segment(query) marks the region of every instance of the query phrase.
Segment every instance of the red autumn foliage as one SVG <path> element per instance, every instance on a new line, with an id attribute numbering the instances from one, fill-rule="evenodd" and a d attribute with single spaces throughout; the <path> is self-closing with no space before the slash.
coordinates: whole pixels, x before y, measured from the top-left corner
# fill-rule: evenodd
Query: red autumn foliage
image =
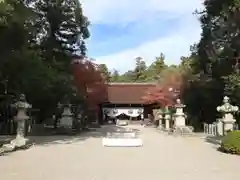
<path id="1" fill-rule="evenodd" d="M 155 103 L 161 106 L 173 106 L 175 103 L 176 98 L 179 97 L 181 88 L 182 86 L 182 76 L 180 72 L 178 71 L 173 72 L 169 71 L 163 75 L 162 79 L 156 86 L 156 87 L 148 89 L 145 96 L 142 97 L 142 98 L 145 102 L 146 103 L 151 104 Z"/>
<path id="2" fill-rule="evenodd" d="M 85 99 L 87 102 L 90 109 L 98 110 L 98 104 L 101 102 L 105 101 L 107 98 L 107 86 L 105 82 L 105 80 L 99 71 L 97 67 L 97 65 L 90 61 L 85 59 L 78 59 L 80 60 L 75 60 L 73 64 L 72 65 L 73 74 L 76 87 L 81 95 L 85 96 Z"/>
<path id="3" fill-rule="evenodd" d="M 145 96 L 142 97 L 145 103 L 149 104 L 153 104 L 155 103 L 161 106 L 172 106 L 174 103 L 174 98 L 171 92 L 170 93 L 167 89 L 160 87 L 162 86 L 156 85 L 156 87 L 148 89 Z"/>

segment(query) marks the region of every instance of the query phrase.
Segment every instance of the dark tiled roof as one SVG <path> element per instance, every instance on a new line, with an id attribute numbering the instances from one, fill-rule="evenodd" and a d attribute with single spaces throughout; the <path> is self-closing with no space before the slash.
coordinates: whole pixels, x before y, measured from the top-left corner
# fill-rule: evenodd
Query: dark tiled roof
<path id="1" fill-rule="evenodd" d="M 147 94 L 146 93 L 148 89 L 156 86 L 156 84 L 150 83 L 112 83 L 108 84 L 107 93 L 108 91 L 108 102 L 114 104 L 144 104 L 144 102 L 142 99 L 143 96 Z"/>

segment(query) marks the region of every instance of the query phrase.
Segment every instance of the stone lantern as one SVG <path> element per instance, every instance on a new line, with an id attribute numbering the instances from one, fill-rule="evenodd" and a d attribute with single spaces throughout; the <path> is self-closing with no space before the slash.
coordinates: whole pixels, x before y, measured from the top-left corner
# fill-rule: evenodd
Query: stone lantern
<path id="1" fill-rule="evenodd" d="M 217 111 L 222 113 L 223 115 L 221 120 L 223 125 L 223 130 L 224 134 L 225 132 L 234 130 L 234 125 L 236 121 L 236 118 L 235 120 L 233 114 L 239 110 L 238 106 L 234 106 L 230 104 L 229 99 L 230 101 L 229 97 L 225 96 L 223 100 L 223 105 L 217 107 Z"/>
<path id="2" fill-rule="evenodd" d="M 14 143 L 16 147 L 20 147 L 26 145 L 27 138 L 26 140 L 25 138 L 25 124 L 27 120 L 29 120 L 30 117 L 27 114 L 27 110 L 33 107 L 26 101 L 26 98 L 24 94 L 21 94 L 18 102 L 17 102 L 13 105 L 17 110 L 17 114 L 15 118 L 15 119 L 17 123 L 17 133 L 16 138 L 17 139 L 13 140 L 13 144 Z"/>
<path id="3" fill-rule="evenodd" d="M 17 123 L 17 134 L 15 139 L 10 142 L 10 144 L 7 144 L 3 146 L 3 151 L 11 151 L 15 149 L 16 148 L 18 148 L 26 146 L 27 144 L 28 139 L 25 138 L 25 131 L 26 127 L 25 125 L 26 121 L 30 119 L 30 118 L 27 114 L 27 110 L 33 107 L 26 101 L 26 98 L 24 94 L 21 94 L 19 100 L 14 105 L 13 103 L 13 107 L 15 107 L 17 111 L 17 115 L 15 116 L 15 120 Z"/>
<path id="4" fill-rule="evenodd" d="M 19 100 L 14 105 L 13 103 L 13 107 L 15 107 L 17 111 L 17 115 L 16 115 L 14 120 L 17 122 L 17 134 L 15 139 L 13 140 L 8 144 L 3 145 L 0 149 L 0 156 L 2 153 L 9 152 L 16 150 L 18 148 L 25 148 L 27 144 L 28 140 L 28 139 L 25 138 L 25 128 L 26 130 L 25 122 L 30 118 L 27 114 L 27 110 L 30 108 L 32 108 L 32 105 L 31 105 L 27 102 L 24 94 L 21 94 Z"/>
<path id="5" fill-rule="evenodd" d="M 174 115 L 174 123 L 175 127 L 181 127 L 186 126 L 186 116 L 184 112 L 183 113 L 183 108 L 186 107 L 184 104 L 182 104 L 180 99 L 178 99 L 177 98 L 175 107 L 176 109 L 176 113 Z"/>
<path id="6" fill-rule="evenodd" d="M 170 123 L 171 117 L 170 112 L 168 108 L 169 107 L 166 107 L 164 113 L 165 125 L 165 129 L 168 130 L 170 129 Z"/>
<path id="7" fill-rule="evenodd" d="M 69 104 L 64 104 L 63 107 L 63 111 L 62 116 L 60 120 L 60 126 L 66 128 L 70 128 L 70 130 L 73 126 L 73 114 L 71 110 L 71 105 Z"/>

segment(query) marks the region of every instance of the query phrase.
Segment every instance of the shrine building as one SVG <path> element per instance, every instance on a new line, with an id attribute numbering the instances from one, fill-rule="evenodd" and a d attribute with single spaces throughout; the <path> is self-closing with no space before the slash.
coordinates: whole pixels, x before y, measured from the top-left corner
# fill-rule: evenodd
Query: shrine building
<path id="1" fill-rule="evenodd" d="M 101 110 L 100 119 L 104 120 L 105 121 L 109 118 L 128 119 L 135 120 L 139 120 L 142 118 L 147 118 L 148 114 L 152 114 L 152 110 L 155 105 L 153 104 L 148 104 L 142 99 L 146 94 L 149 88 L 157 87 L 156 86 L 156 84 L 152 83 L 109 83 L 107 86 L 107 97 L 103 102 L 99 104 Z"/>

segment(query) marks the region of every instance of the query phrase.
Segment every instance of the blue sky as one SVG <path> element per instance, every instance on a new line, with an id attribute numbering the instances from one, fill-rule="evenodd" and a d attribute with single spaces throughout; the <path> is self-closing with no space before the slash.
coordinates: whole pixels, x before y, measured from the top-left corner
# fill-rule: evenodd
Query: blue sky
<path id="1" fill-rule="evenodd" d="M 162 0 L 123 0 L 119 1 L 115 0 L 79 0 L 82 4 L 84 13 L 89 19 L 91 23 L 90 29 L 91 37 L 87 40 L 88 56 L 95 59 L 97 63 L 105 63 L 110 70 L 116 69 L 122 72 L 134 68 L 135 63 L 134 59 L 139 56 L 143 57 L 147 64 L 150 64 L 161 52 L 165 54 L 167 64 L 178 64 L 180 61 L 180 57 L 189 55 L 189 46 L 198 41 L 200 37 L 201 29 L 197 17 L 193 13 L 195 9 L 202 9 L 202 0 L 186 0 L 182 1 L 170 0 L 166 1 Z"/>

